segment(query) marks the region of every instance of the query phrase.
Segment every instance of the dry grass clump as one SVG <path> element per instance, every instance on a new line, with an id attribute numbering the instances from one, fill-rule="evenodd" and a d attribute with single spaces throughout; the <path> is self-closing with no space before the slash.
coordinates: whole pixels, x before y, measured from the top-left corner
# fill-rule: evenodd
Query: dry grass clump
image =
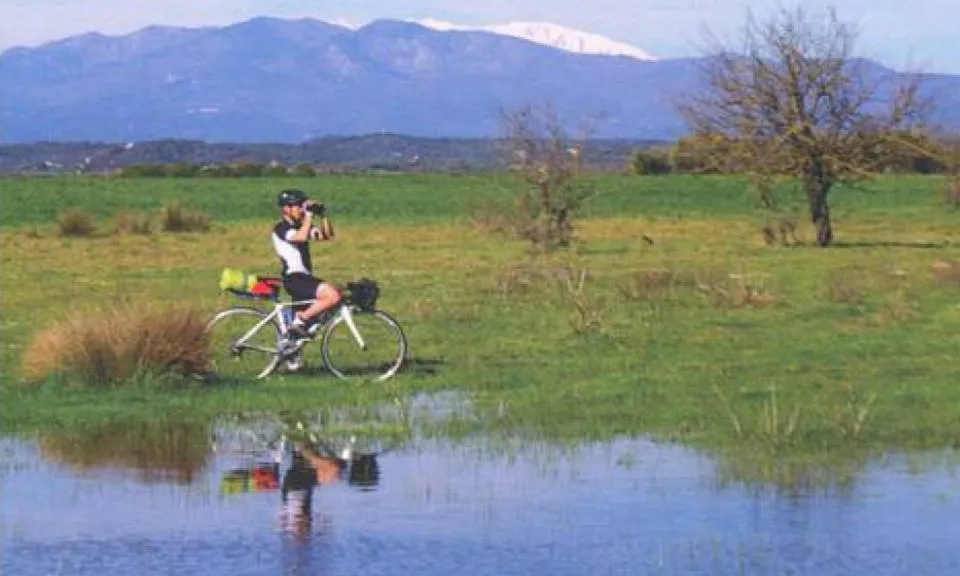
<path id="1" fill-rule="evenodd" d="M 900 289 L 883 296 L 876 311 L 871 318 L 873 326 L 886 327 L 911 321 L 920 317 L 921 313 L 919 303 L 915 296 L 904 289 Z"/>
<path id="2" fill-rule="evenodd" d="M 170 309 L 121 307 L 108 310 L 74 314 L 58 324 L 39 333 L 28 346 L 22 359 L 21 372 L 26 382 L 37 382 L 53 376 L 61 376 L 70 382 L 93 388 L 117 387 L 149 375 L 165 379 L 172 376 L 180 378 L 205 373 L 209 358 L 208 339 L 205 333 L 206 319 L 199 311 L 179 308 Z"/>
<path id="3" fill-rule="evenodd" d="M 143 235 L 150 235 L 153 231 L 153 224 L 149 214 L 138 212 L 124 211 L 117 214 L 114 220 L 113 229 L 115 233 L 121 233 Z"/>
<path id="4" fill-rule="evenodd" d="M 726 308 L 763 308 L 774 304 L 778 299 L 765 286 L 765 276 L 760 274 L 743 274 L 735 273 L 718 280 L 710 278 L 700 281 L 698 288 L 701 292 L 707 295 L 716 306 Z"/>
<path id="5" fill-rule="evenodd" d="M 854 271 L 842 270 L 833 274 L 828 278 L 825 292 L 826 298 L 832 302 L 844 304 L 857 304 L 861 303 L 864 297 L 863 291 L 861 286 L 864 281 Z"/>
<path id="6" fill-rule="evenodd" d="M 933 277 L 937 281 L 944 284 L 950 284 L 960 286 L 960 260 L 938 260 L 931 265 Z"/>
<path id="7" fill-rule="evenodd" d="M 517 235 L 521 220 L 515 210 L 516 206 L 512 203 L 502 201 L 498 202 L 491 200 L 476 204 L 470 208 L 469 223 L 473 228 L 485 234 L 493 234 L 510 236 Z"/>
<path id="8" fill-rule="evenodd" d="M 495 291 L 501 296 L 507 296 L 527 293 L 535 286 L 543 282 L 549 275 L 544 266 L 531 261 L 525 261 L 507 267 L 497 274 L 494 280 Z"/>
<path id="9" fill-rule="evenodd" d="M 655 268 L 636 272 L 617 287 L 625 299 L 635 301 L 656 301 L 669 300 L 675 298 L 680 290 L 690 290 L 698 287 L 697 277 L 694 273 L 660 268 Z"/>
<path id="10" fill-rule="evenodd" d="M 82 237 L 91 236 L 96 230 L 96 226 L 92 217 L 89 213 L 75 209 L 69 209 L 60 213 L 56 221 L 61 236 Z"/>
<path id="11" fill-rule="evenodd" d="M 777 297 L 767 289 L 765 281 L 766 276 L 761 274 L 751 274 L 729 273 L 719 269 L 709 269 L 688 271 L 661 269 L 649 269 L 632 274 L 625 282 L 618 286 L 620 293 L 626 300 L 643 302 L 676 300 L 685 294 L 700 294 L 706 296 L 713 305 L 722 308 L 763 308 L 776 303 Z"/>
<path id="12" fill-rule="evenodd" d="M 205 232 L 209 230 L 211 226 L 211 220 L 209 216 L 201 212 L 185 210 L 179 203 L 174 202 L 169 204 L 164 205 L 160 212 L 160 224 L 163 231 L 170 232 Z"/>

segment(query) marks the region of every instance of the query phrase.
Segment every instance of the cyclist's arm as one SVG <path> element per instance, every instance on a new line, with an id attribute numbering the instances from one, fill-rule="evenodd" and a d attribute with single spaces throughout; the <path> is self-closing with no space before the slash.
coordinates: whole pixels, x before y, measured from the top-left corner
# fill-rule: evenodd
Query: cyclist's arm
<path id="1" fill-rule="evenodd" d="M 296 229 L 295 233 L 287 239 L 294 243 L 302 243 L 307 242 L 310 238 L 310 232 L 312 228 L 312 213 L 306 211 L 303 217 L 300 228 Z"/>
<path id="2" fill-rule="evenodd" d="M 330 241 L 334 239 L 334 233 L 332 224 L 330 220 L 327 216 L 322 216 L 319 227 L 315 227 L 311 233 L 311 238 L 320 241 Z"/>

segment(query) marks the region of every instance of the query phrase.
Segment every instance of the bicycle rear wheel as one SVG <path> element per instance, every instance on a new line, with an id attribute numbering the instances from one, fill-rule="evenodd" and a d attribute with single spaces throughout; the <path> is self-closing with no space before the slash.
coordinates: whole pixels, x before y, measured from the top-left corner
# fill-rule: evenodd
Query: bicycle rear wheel
<path id="1" fill-rule="evenodd" d="M 358 378 L 367 378 L 381 381 L 392 377 L 400 368 L 405 360 L 407 349 L 407 340 L 400 325 L 387 313 L 377 310 L 354 310 L 351 314 L 363 345 L 357 339 L 341 313 L 327 328 L 322 339 L 322 355 L 327 368 L 336 376 L 343 379 Z"/>
<path id="2" fill-rule="evenodd" d="M 281 337 L 281 331 L 277 322 L 271 319 L 258 328 L 257 327 L 268 315 L 253 308 L 235 307 L 217 313 L 207 326 L 211 356 L 212 369 L 218 377 L 228 379 L 247 378 L 254 374 L 259 379 L 264 378 L 275 370 L 280 360 L 278 349 Z"/>

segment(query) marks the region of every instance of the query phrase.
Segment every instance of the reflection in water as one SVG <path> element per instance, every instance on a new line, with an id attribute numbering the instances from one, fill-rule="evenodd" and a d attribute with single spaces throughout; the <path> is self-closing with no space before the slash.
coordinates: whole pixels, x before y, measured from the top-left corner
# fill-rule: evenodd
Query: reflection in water
<path id="1" fill-rule="evenodd" d="M 319 454 L 317 447 L 298 443 L 293 446 L 290 456 L 290 464 L 284 473 L 281 483 L 282 520 L 284 529 L 288 532 L 303 538 L 310 532 L 314 518 L 313 510 L 314 490 L 317 486 L 328 486 L 337 483 L 345 476 L 349 485 L 365 491 L 375 489 L 379 483 L 379 468 L 375 454 L 344 454 L 348 459 Z"/>
<path id="2" fill-rule="evenodd" d="M 149 485 L 129 478 L 102 484 L 54 465 L 25 466 L 0 477 L 0 574 L 201 574 L 216 576 L 251 574 L 397 575 L 498 574 L 823 574 L 958 574 L 960 530 L 960 482 L 952 470 L 938 467 L 918 475 L 904 462 L 891 459 L 866 465 L 851 488 L 785 497 L 781 492 L 745 489 L 734 480 L 717 489 L 718 462 L 690 450 L 635 440 L 561 450 L 534 444 L 504 453 L 482 447 L 423 442 L 369 459 L 355 458 L 322 472 L 311 461 L 312 450 L 302 450 L 299 465 L 289 453 L 269 480 L 273 455 L 240 466 L 247 456 L 218 451 L 193 487 Z M 305 500 L 294 498 L 299 479 L 312 486 L 308 514 L 289 524 L 282 494 L 286 472 L 301 470 L 287 477 L 287 502 L 293 512 L 303 513 Z M 250 491 L 216 494 L 219 479 L 243 470 Z M 199 500 L 183 497 L 201 485 L 212 492 Z M 19 460 L 37 458 L 33 446 L 17 451 Z M 314 468 L 313 479 L 302 472 Z"/>
<path id="3" fill-rule="evenodd" d="M 822 491 L 843 495 L 852 493 L 859 479 L 868 472 L 868 458 L 862 453 L 844 454 L 829 458 L 821 455 L 807 457 L 787 457 L 775 451 L 769 450 L 750 451 L 732 450 L 717 454 L 716 482 L 723 487 L 742 486 L 754 489 L 773 489 L 785 495 L 797 496 Z"/>
<path id="4" fill-rule="evenodd" d="M 38 442 L 41 453 L 46 458 L 82 471 L 110 468 L 133 471 L 142 482 L 192 483 L 205 465 L 210 454 L 209 440 L 210 436 L 209 425 L 204 423 L 164 420 L 137 421 L 117 421 L 71 430 L 61 433 L 45 433 Z"/>
<path id="5" fill-rule="evenodd" d="M 315 514 L 313 505 L 315 488 L 322 486 L 331 486 L 345 479 L 348 485 L 362 491 L 374 490 L 379 485 L 380 472 L 376 454 L 355 453 L 352 449 L 344 450 L 341 457 L 332 456 L 327 449 L 322 449 L 316 444 L 311 445 L 304 442 L 296 442 L 289 447 L 285 445 L 261 455 L 261 460 L 246 467 L 233 467 L 224 473 L 220 481 L 220 491 L 222 495 L 265 492 L 278 492 L 281 505 L 280 522 L 282 530 L 303 539 L 310 534 Z"/>
<path id="6" fill-rule="evenodd" d="M 298 446 L 292 451 L 290 467 L 284 473 L 281 485 L 282 519 L 282 525 L 286 531 L 295 535 L 303 536 L 310 532 L 312 520 L 312 513 L 313 491 L 325 474 L 319 471 L 329 466 L 325 459 L 315 468 L 312 461 L 315 455 L 304 448 Z"/>
<path id="7" fill-rule="evenodd" d="M 380 479 L 380 469 L 375 455 L 358 455 L 351 460 L 349 468 L 348 481 L 351 486 L 363 491 L 374 490 L 378 486 Z"/>

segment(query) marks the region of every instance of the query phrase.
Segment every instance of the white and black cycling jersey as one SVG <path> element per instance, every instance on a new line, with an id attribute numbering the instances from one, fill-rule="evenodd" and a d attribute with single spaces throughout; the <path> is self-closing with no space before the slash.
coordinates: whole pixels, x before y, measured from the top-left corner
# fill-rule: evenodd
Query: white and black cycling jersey
<path id="1" fill-rule="evenodd" d="M 298 273 L 312 275 L 312 265 L 309 244 L 308 242 L 296 243 L 291 241 L 297 230 L 296 223 L 292 224 L 284 219 L 280 219 L 275 226 L 271 237 L 274 249 L 282 264 L 282 276 Z"/>

